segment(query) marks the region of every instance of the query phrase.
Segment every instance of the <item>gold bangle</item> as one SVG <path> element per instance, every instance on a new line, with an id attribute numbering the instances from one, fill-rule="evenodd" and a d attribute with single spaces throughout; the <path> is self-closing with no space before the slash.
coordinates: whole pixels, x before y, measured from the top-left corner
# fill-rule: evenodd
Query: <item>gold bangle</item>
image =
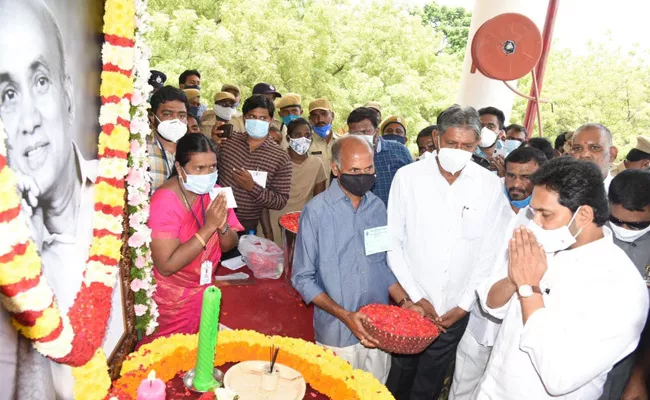
<path id="1" fill-rule="evenodd" d="M 196 232 L 194 236 L 199 240 L 203 247 L 204 248 L 206 247 L 206 243 L 202 237 L 200 236 L 198 232 Z"/>

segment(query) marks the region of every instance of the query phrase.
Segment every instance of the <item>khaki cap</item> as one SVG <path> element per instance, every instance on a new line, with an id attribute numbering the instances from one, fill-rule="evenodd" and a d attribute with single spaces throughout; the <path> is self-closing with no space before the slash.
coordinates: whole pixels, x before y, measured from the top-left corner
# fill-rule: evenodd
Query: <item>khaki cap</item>
<path id="1" fill-rule="evenodd" d="M 638 136 L 637 139 L 637 144 L 634 148 L 638 150 L 650 154 L 650 138 L 649 138 L 645 136 Z"/>
<path id="2" fill-rule="evenodd" d="M 320 110 L 333 111 L 331 105 L 329 101 L 326 97 L 322 97 L 324 98 L 320 98 L 313 101 L 309 104 L 309 111 L 310 113 L 315 110 Z"/>
<path id="3" fill-rule="evenodd" d="M 241 92 L 238 86 L 231 84 L 224 84 L 221 88 L 221 92 L 228 92 L 230 91 L 235 92 L 239 95 Z"/>
<path id="4" fill-rule="evenodd" d="M 184 89 L 183 91 L 188 99 L 188 100 L 192 99 L 196 97 L 200 97 L 200 91 L 196 89 Z"/>
<path id="5" fill-rule="evenodd" d="M 236 101 L 236 100 L 235 96 L 231 93 L 221 91 L 223 92 L 217 92 L 215 95 L 214 100 L 215 102 L 227 99 L 234 101 Z"/>
<path id="6" fill-rule="evenodd" d="M 276 108 L 281 109 L 288 107 L 295 106 L 301 106 L 301 100 L 302 100 L 300 95 L 295 93 L 286 93 L 283 97 L 276 99 L 275 104 Z"/>
<path id="7" fill-rule="evenodd" d="M 383 132 L 384 128 L 390 124 L 392 123 L 396 123 L 401 124 L 405 131 L 407 130 L 407 129 L 405 120 L 402 117 L 398 116 L 391 116 L 387 118 L 381 123 L 380 130 L 380 132 L 384 133 Z"/>
<path id="8" fill-rule="evenodd" d="M 369 101 L 363 106 L 365 107 L 374 109 L 381 113 L 382 112 L 382 108 L 380 103 L 375 101 Z"/>

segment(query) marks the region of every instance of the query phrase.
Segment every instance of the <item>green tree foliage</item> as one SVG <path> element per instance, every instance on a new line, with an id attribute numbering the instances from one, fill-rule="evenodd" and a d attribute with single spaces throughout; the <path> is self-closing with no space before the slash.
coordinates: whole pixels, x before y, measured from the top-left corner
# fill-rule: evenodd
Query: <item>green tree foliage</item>
<path id="1" fill-rule="evenodd" d="M 410 136 L 414 137 L 421 128 L 435 122 L 437 114 L 454 101 L 459 83 L 462 59 L 453 55 L 436 53 L 443 44 L 443 38 L 431 26 L 421 24 L 421 18 L 395 6 L 389 1 L 371 3 L 348 0 L 261 0 L 251 4 L 230 0 L 215 1 L 201 0 L 150 0 L 152 31 L 148 34 L 153 54 L 151 67 L 167 73 L 169 84 L 178 85 L 177 77 L 184 69 L 195 68 L 201 71 L 204 103 L 211 104 L 210 100 L 225 82 L 239 85 L 245 97 L 250 95 L 253 85 L 258 82 L 272 83 L 282 92 L 295 92 L 302 95 L 305 110 L 310 100 L 324 96 L 332 101 L 336 113 L 335 128 L 343 127 L 349 111 L 371 100 L 380 101 L 384 108 L 383 115 L 399 114 L 406 118 Z"/>
<path id="2" fill-rule="evenodd" d="M 647 135 L 650 130 L 650 82 L 647 78 L 650 74 L 650 66 L 647 61 L 650 54 L 639 49 L 625 50 L 611 40 L 601 43 L 589 44 L 584 54 L 576 54 L 568 50 L 556 48 L 551 51 L 543 85 L 542 96 L 552 100 L 554 106 L 542 104 L 543 135 L 551 140 L 564 131 L 572 131 L 584 123 L 591 122 L 601 123 L 609 128 L 613 134 L 615 143 L 619 149 L 619 159 L 625 156 L 628 150 L 636 144 L 636 135 Z M 515 101 L 511 119 L 518 121 L 523 120 L 527 102 L 521 98 Z M 519 81 L 518 90 L 528 93 L 530 86 L 530 77 Z"/>
<path id="3" fill-rule="evenodd" d="M 271 82 L 282 92 L 295 92 L 302 95 L 304 110 L 313 98 L 325 96 L 332 101 L 336 113 L 335 128 L 343 128 L 348 112 L 372 99 L 382 103 L 385 115 L 402 115 L 407 121 L 409 137 L 414 138 L 418 131 L 436 120 L 437 114 L 456 100 L 470 15 L 466 10 L 437 6 L 434 2 L 417 12 L 408 11 L 387 0 L 368 1 L 342 0 L 262 0 L 252 3 L 230 0 L 149 0 L 152 29 L 148 37 L 153 50 L 152 67 L 166 73 L 170 84 L 177 85 L 178 76 L 184 69 L 195 68 L 201 70 L 204 102 L 208 105 L 223 83 L 234 83 L 242 88 L 244 97 L 249 96 L 254 83 Z M 575 53 L 556 45 L 551 51 L 541 96 L 552 99 L 554 105 L 542 104 L 544 136 L 552 140 L 562 131 L 573 130 L 585 122 L 598 122 L 610 127 L 622 157 L 635 144 L 637 135 L 648 134 L 650 127 L 650 80 L 649 54 L 640 50 L 626 51 L 611 40 L 589 45 L 585 52 Z M 526 103 L 523 99 L 517 99 L 512 114 L 513 123 L 523 121 Z M 519 81 L 518 90 L 529 93 L 530 77 Z"/>
<path id="4" fill-rule="evenodd" d="M 423 23 L 431 25 L 437 31 L 443 33 L 444 43 L 444 47 L 441 51 L 463 55 L 467 44 L 471 19 L 471 13 L 463 7 L 452 7 L 441 5 L 434 2 L 425 5 L 421 14 Z"/>

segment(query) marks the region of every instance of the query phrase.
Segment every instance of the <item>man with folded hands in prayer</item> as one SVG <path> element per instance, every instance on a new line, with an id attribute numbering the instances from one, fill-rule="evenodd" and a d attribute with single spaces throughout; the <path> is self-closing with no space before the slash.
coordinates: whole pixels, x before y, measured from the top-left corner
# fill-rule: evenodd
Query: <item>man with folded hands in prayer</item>
<path id="1" fill-rule="evenodd" d="M 388 304 L 389 296 L 401 306 L 423 313 L 419 306 L 413 304 L 387 265 L 387 213 L 383 202 L 369 190 L 375 182 L 374 152 L 368 142 L 358 136 L 349 136 L 335 142 L 332 148 L 332 170 L 336 178 L 327 190 L 314 198 L 303 208 L 296 244 L 292 278 L 293 285 L 307 303 L 315 303 L 314 320 L 315 339 L 318 343 L 335 351 L 337 355 L 349 362 L 353 368 L 359 368 L 372 373 L 380 382 L 385 383 L 390 367 L 390 355 L 376 348 L 378 341 L 364 329 L 363 322 L 368 320 L 368 316 L 358 311 L 363 306 L 374 303 Z"/>

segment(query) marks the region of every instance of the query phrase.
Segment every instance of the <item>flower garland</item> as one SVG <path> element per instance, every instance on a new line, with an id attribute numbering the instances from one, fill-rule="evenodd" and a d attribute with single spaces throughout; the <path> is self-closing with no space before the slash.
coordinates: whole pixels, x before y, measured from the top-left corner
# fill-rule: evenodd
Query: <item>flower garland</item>
<path id="1" fill-rule="evenodd" d="M 278 362 L 288 366 L 300 372 L 308 383 L 316 390 L 334 399 L 370 399 L 374 400 L 393 399 L 389 391 L 370 373 L 353 368 L 345 361 L 326 348 L 300 339 L 277 336 L 266 336 L 258 332 L 247 330 L 234 330 L 230 331 L 220 331 L 216 354 L 215 367 L 226 363 L 253 360 L 262 360 L 268 358 L 269 348 L 273 345 L 278 346 L 283 350 L 279 353 Z M 106 398 L 127 399 L 134 399 L 140 382 L 147 377 L 151 370 L 156 370 L 156 376 L 165 381 L 171 380 L 179 373 L 193 368 L 196 360 L 198 339 L 197 335 L 178 335 L 158 339 L 140 348 L 138 352 L 132 353 L 123 364 L 120 378 L 113 383 L 113 387 Z"/>
<path id="2" fill-rule="evenodd" d="M 130 236 L 128 242 L 133 266 L 130 271 L 131 281 L 130 288 L 134 292 L 135 328 L 149 335 L 153 334 L 158 325 L 157 321 L 158 313 L 157 306 L 152 297 L 155 290 L 155 284 L 153 276 L 153 264 L 149 245 L 151 238 L 151 230 L 146 226 L 149 216 L 149 196 L 151 188 L 150 184 L 149 163 L 147 151 L 147 136 L 151 133 L 147 114 L 149 106 L 147 100 L 152 87 L 148 83 L 150 73 L 149 66 L 150 50 L 147 45 L 144 36 L 147 32 L 147 0 L 135 0 L 136 20 L 135 47 L 134 88 L 131 104 L 133 111 L 131 121 L 131 133 L 129 163 L 129 173 L 126 180 L 128 196 Z"/>
<path id="3" fill-rule="evenodd" d="M 129 150 L 130 100 L 133 89 L 132 73 L 133 65 L 133 43 L 135 28 L 135 12 L 133 0 L 106 0 L 104 26 L 105 42 L 102 49 L 103 67 L 100 91 L 102 102 L 99 119 L 102 129 L 99 135 L 98 154 L 99 159 L 98 174 L 94 189 L 93 237 L 81 287 L 67 315 L 60 314 L 53 291 L 42 273 L 42 266 L 35 243 L 31 240 L 16 188 L 17 177 L 7 164 L 6 153 L 6 133 L 0 122 L 0 237 L 4 238 L 0 246 L 0 301 L 12 315 L 12 325 L 23 335 L 33 341 L 36 349 L 47 357 L 57 362 L 73 366 L 73 374 L 76 378 L 74 392 L 77 398 L 92 399 L 110 386 L 105 355 L 101 347 L 111 309 L 111 298 L 119 268 L 124 206 L 124 178 L 128 171 L 127 156 Z"/>

